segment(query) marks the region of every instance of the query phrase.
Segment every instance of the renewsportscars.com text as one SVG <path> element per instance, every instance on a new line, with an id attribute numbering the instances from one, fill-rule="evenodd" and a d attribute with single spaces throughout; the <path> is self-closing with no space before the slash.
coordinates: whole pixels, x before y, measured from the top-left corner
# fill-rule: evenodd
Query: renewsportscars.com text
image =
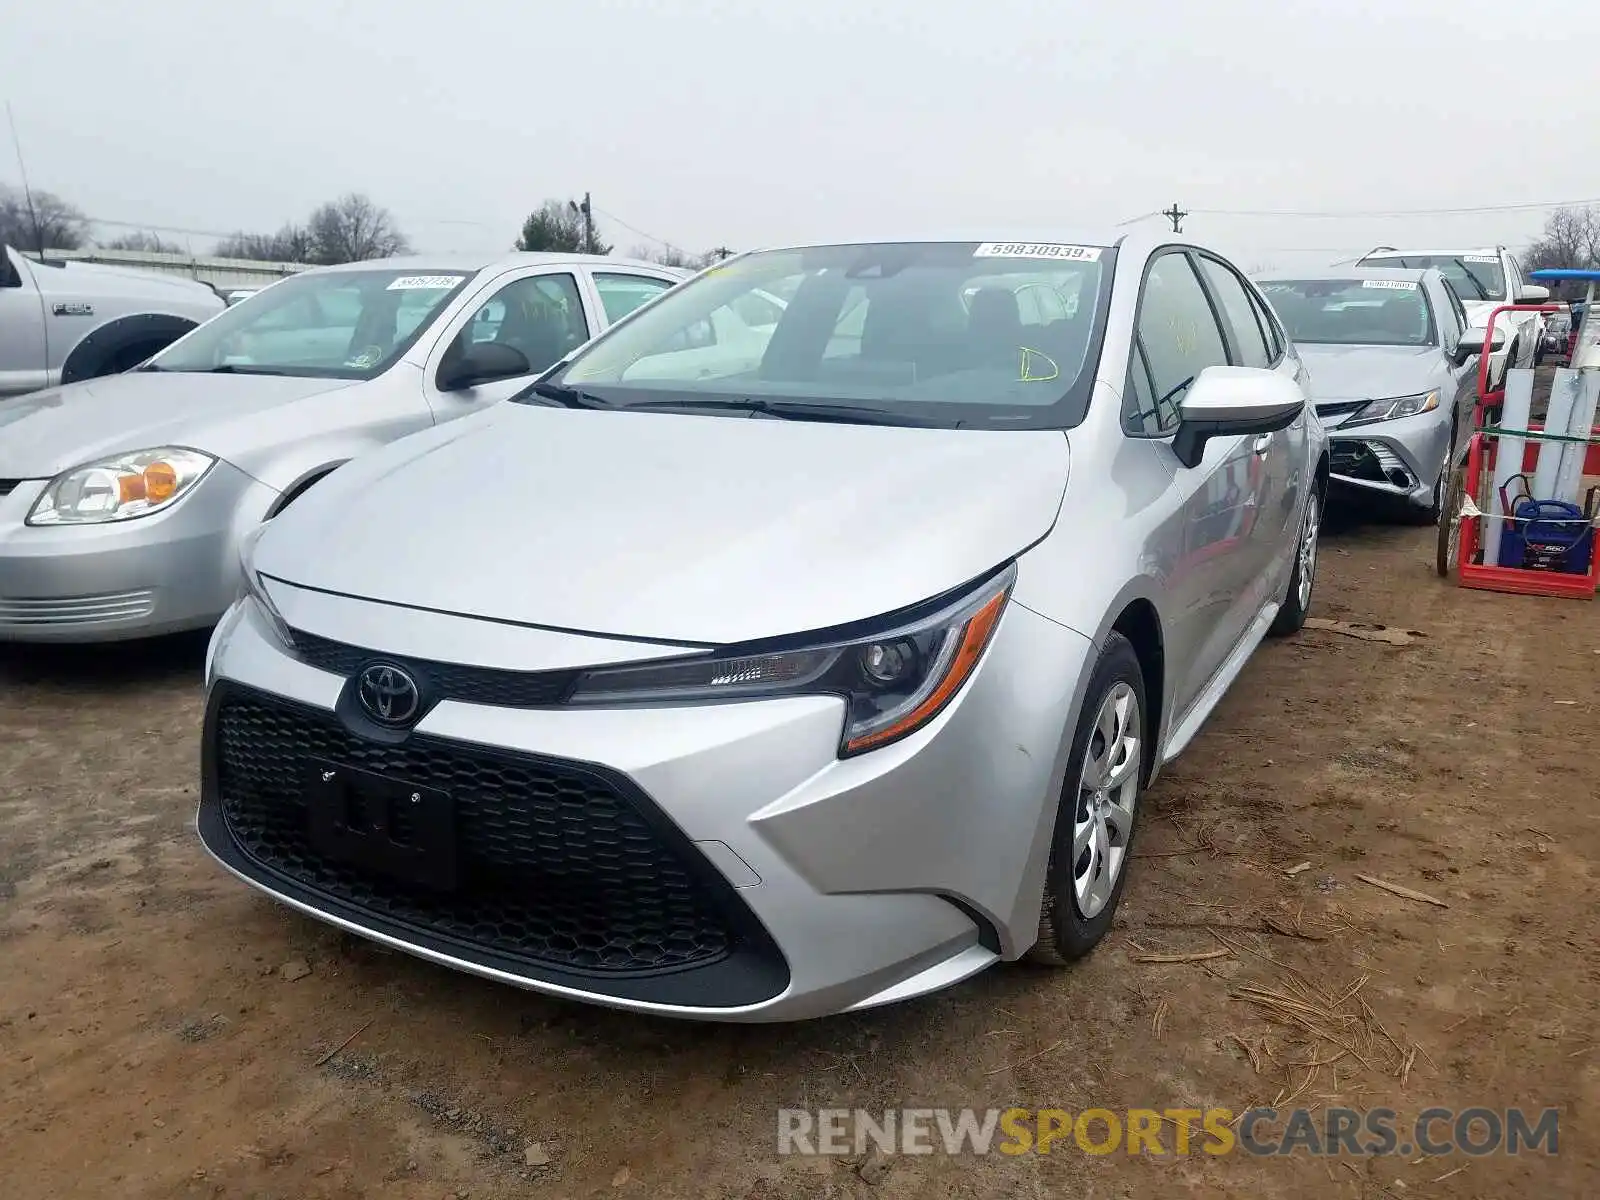
<path id="1" fill-rule="evenodd" d="M 1428 1107 L 1406 1122 L 1391 1108 L 1276 1109 L 1258 1106 L 1238 1114 L 1225 1108 L 1109 1109 L 893 1109 L 889 1110 L 784 1108 L 777 1111 L 777 1153 L 849 1156 L 876 1150 L 886 1154 L 1020 1154 L 1061 1152 L 1220 1156 L 1241 1152 L 1257 1156 L 1351 1156 L 1546 1153 L 1558 1153 L 1558 1110 L 1550 1107 L 1531 1115 L 1521 1109 Z"/>

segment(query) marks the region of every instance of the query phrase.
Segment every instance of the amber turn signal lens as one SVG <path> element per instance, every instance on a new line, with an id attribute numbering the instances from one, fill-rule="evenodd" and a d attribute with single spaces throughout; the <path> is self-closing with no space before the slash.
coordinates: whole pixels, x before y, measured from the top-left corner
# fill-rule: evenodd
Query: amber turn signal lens
<path id="1" fill-rule="evenodd" d="M 171 498 L 176 493 L 178 485 L 178 475 L 176 470 L 170 463 L 160 461 L 149 464 L 145 469 L 142 476 L 144 497 L 152 504 L 159 504 Z"/>

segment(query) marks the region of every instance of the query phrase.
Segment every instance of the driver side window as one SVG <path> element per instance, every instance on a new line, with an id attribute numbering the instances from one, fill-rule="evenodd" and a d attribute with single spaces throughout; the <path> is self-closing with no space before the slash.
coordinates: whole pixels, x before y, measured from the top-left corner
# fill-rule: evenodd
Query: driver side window
<path id="1" fill-rule="evenodd" d="M 1130 357 L 1130 380 L 1123 393 L 1124 430 L 1132 436 L 1162 437 L 1173 432 L 1179 423 L 1182 397 L 1205 367 L 1228 364 L 1228 352 L 1216 314 L 1187 253 L 1171 250 L 1154 260 L 1147 271 L 1136 324 L 1136 346 Z"/>
<path id="2" fill-rule="evenodd" d="M 449 355 L 458 358 L 470 345 L 491 342 L 513 347 L 525 356 L 533 373 L 544 371 L 590 336 L 575 278 L 571 274 L 561 273 L 525 277 L 506 284 L 479 307 L 451 344 Z"/>

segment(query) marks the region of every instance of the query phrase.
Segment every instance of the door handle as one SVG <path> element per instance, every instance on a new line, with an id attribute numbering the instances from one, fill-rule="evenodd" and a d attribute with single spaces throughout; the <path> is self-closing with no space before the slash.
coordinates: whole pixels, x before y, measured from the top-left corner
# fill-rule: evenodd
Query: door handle
<path id="1" fill-rule="evenodd" d="M 1272 434 L 1268 433 L 1259 436 L 1254 440 L 1252 449 L 1254 454 L 1259 457 L 1266 455 L 1271 446 L 1273 438 Z"/>

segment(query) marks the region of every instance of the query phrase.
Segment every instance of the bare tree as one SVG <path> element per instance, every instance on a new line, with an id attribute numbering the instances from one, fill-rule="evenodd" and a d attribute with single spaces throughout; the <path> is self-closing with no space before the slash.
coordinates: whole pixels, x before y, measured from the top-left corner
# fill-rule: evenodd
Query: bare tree
<path id="1" fill-rule="evenodd" d="M 691 253 L 674 246 L 645 244 L 641 243 L 630 250 L 630 257 L 646 261 L 654 262 L 664 266 L 698 270 L 722 258 L 720 251 L 709 251 L 698 254 Z"/>
<path id="2" fill-rule="evenodd" d="M 307 223 L 311 246 L 311 261 L 321 264 L 329 264 L 362 261 L 406 253 L 409 249 L 408 240 L 398 229 L 390 212 L 360 193 L 350 193 L 338 199 L 324 204 L 312 213 Z"/>
<path id="3" fill-rule="evenodd" d="M 523 251 L 585 253 L 585 222 L 582 214 L 565 201 L 548 199 L 525 219 L 515 249 Z M 590 252 L 598 254 L 610 254 L 613 246 L 599 242 L 597 237 Z"/>
<path id="4" fill-rule="evenodd" d="M 213 253 L 219 257 L 264 261 L 305 263 L 310 261 L 313 247 L 311 235 L 305 227 L 293 224 L 285 224 L 277 232 L 269 234 L 253 234 L 240 232 L 220 241 Z"/>
<path id="5" fill-rule="evenodd" d="M 0 243 L 27 250 L 50 249 L 79 249 L 87 239 L 87 221 L 82 211 L 48 191 L 32 191 L 30 207 L 27 195 L 20 189 L 0 184 Z"/>
<path id="6" fill-rule="evenodd" d="M 104 249 L 162 253 L 182 253 L 183 249 L 178 243 L 166 241 L 153 232 L 135 231 L 98 244 Z"/>
<path id="7" fill-rule="evenodd" d="M 1547 217 L 1543 233 L 1527 248 L 1524 266 L 1529 270 L 1556 267 L 1592 268 L 1600 265 L 1600 206 L 1558 208 Z"/>

